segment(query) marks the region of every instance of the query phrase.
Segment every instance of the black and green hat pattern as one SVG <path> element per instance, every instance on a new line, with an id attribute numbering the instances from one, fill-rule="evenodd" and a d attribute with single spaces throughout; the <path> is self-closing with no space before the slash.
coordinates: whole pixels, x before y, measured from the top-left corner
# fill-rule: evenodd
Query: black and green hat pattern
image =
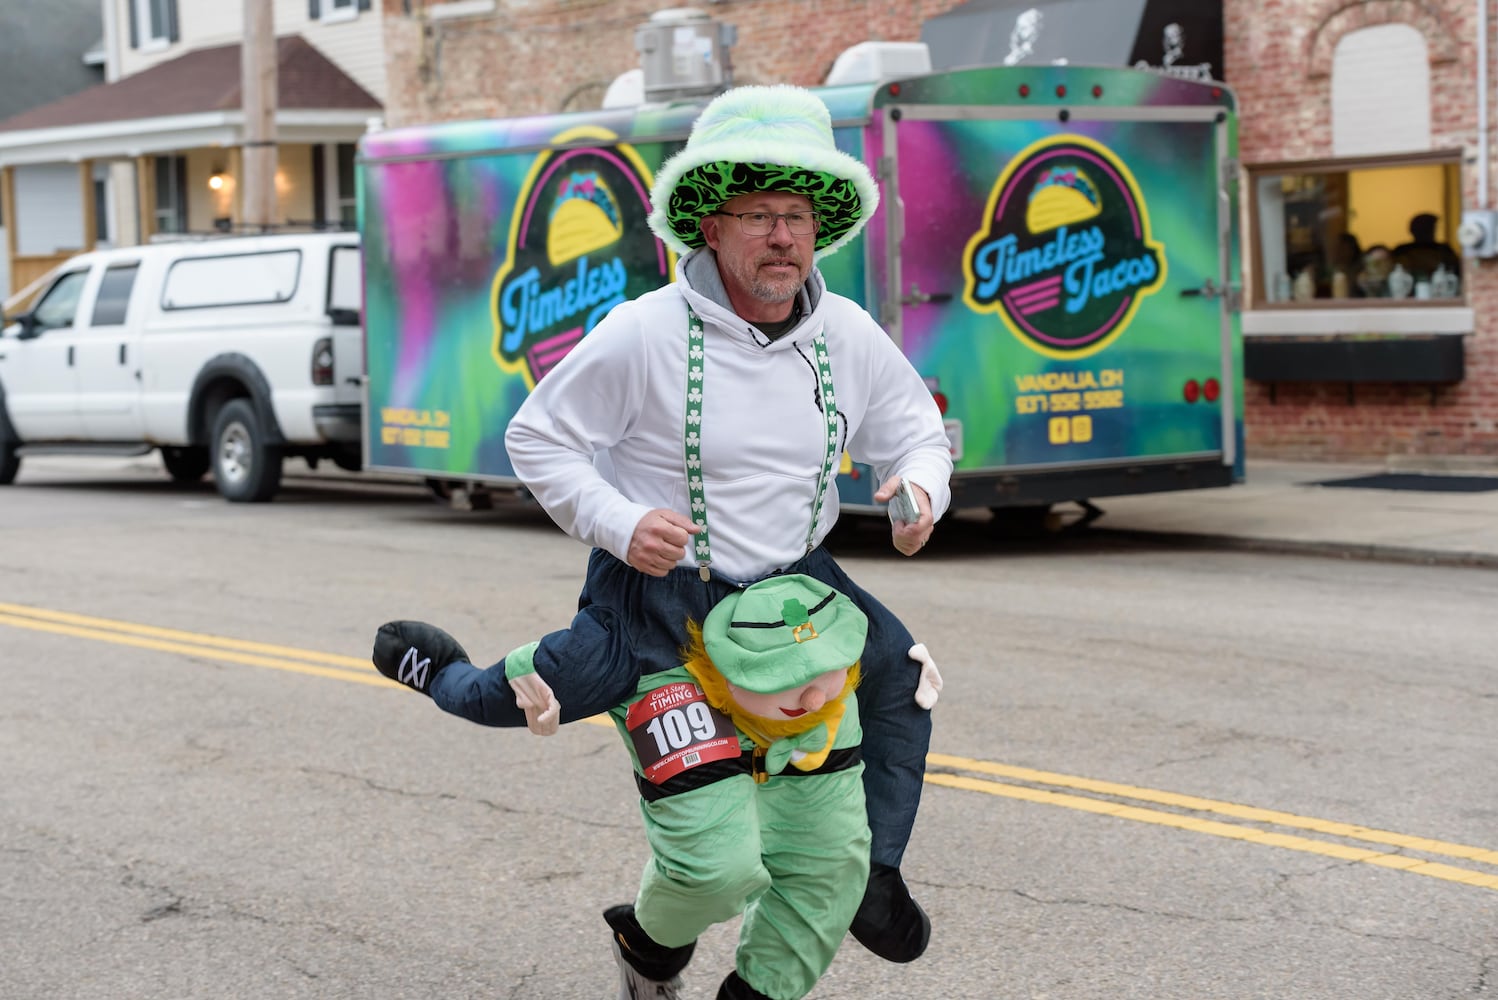
<path id="1" fill-rule="evenodd" d="M 780 85 L 733 88 L 709 103 L 697 120 L 685 148 L 661 166 L 652 190 L 651 230 L 679 254 L 704 245 L 699 220 L 737 195 L 771 191 L 806 195 L 821 220 L 814 247 L 818 257 L 828 255 L 852 240 L 875 210 L 879 200 L 877 185 L 864 164 L 836 148 L 828 108 L 817 96 L 802 88 Z"/>

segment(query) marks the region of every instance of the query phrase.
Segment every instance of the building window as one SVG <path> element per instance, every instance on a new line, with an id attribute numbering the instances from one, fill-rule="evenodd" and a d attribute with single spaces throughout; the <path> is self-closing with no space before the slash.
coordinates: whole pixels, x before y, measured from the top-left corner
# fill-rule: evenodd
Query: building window
<path id="1" fill-rule="evenodd" d="M 354 19 L 360 11 L 371 10 L 371 0 L 309 0 L 309 16 L 311 20 L 327 23 Z"/>
<path id="2" fill-rule="evenodd" d="M 1368 156 L 1429 150 L 1431 146 L 1431 90 L 1427 44 L 1419 31 L 1409 25 L 1393 23 L 1353 31 L 1339 39 L 1333 55 L 1331 86 L 1332 153 L 1333 157 Z"/>
<path id="3" fill-rule="evenodd" d="M 355 173 L 356 145 L 352 143 L 314 145 L 311 150 L 314 219 L 317 225 L 352 230 L 357 224 L 357 206 Z M 331 160 L 332 170 L 328 165 Z"/>
<path id="4" fill-rule="evenodd" d="M 155 156 L 155 231 L 162 233 L 182 233 L 187 231 L 186 184 L 186 157 L 171 155 Z"/>
<path id="5" fill-rule="evenodd" d="M 337 146 L 337 183 L 338 187 L 337 214 L 338 220 L 345 229 L 353 229 L 357 223 L 357 209 L 355 167 L 356 145 L 349 143 L 344 143 Z"/>
<path id="6" fill-rule="evenodd" d="M 1461 212 L 1460 153 L 1449 153 L 1250 167 L 1254 257 L 1252 300 L 1256 306 L 1299 305 L 1311 302 L 1383 306 L 1440 300 L 1452 305 L 1463 296 L 1463 263 L 1455 234 Z"/>
<path id="7" fill-rule="evenodd" d="M 149 50 L 164 48 L 179 39 L 177 19 L 177 0 L 127 0 L 128 8 L 131 48 Z"/>
<path id="8" fill-rule="evenodd" d="M 110 218 L 108 188 L 108 180 L 103 177 L 94 177 L 93 182 L 93 192 L 95 227 L 94 240 L 99 244 L 107 244 L 111 241 L 110 230 Z"/>

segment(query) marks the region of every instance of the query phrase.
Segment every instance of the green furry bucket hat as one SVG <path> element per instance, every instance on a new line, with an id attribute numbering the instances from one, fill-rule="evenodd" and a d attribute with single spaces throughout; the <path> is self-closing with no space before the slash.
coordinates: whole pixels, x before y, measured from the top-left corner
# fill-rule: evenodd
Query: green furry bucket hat
<path id="1" fill-rule="evenodd" d="M 801 686 L 827 672 L 849 668 L 862 658 L 869 623 L 863 612 L 844 594 L 806 575 L 789 574 L 771 577 L 728 595 L 709 612 L 702 627 L 703 645 L 713 665 L 731 685 L 759 694 L 777 693 Z"/>
<path id="2" fill-rule="evenodd" d="M 767 191 L 792 192 L 808 196 L 821 221 L 814 248 L 818 257 L 828 255 L 853 239 L 878 206 L 878 188 L 865 164 L 836 148 L 828 108 L 816 95 L 798 86 L 739 86 L 710 101 L 694 124 L 686 146 L 659 169 L 651 194 L 653 208 L 648 221 L 655 234 L 672 249 L 682 254 L 705 244 L 698 222 L 737 195 Z"/>

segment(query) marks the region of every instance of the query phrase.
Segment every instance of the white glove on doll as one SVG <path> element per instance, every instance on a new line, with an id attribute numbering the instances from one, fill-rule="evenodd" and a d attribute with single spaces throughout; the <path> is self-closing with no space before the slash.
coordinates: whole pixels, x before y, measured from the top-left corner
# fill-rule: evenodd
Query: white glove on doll
<path id="1" fill-rule="evenodd" d="M 560 706 L 551 689 L 538 675 L 533 672 L 518 677 L 510 678 L 509 683 L 515 693 L 517 705 L 524 710 L 528 729 L 533 735 L 546 736 L 555 734 L 559 728 Z"/>
<path id="2" fill-rule="evenodd" d="M 921 708 L 929 710 L 937 703 L 939 694 L 943 687 L 943 680 L 924 643 L 917 643 L 909 649 L 908 656 L 920 666 L 920 677 L 914 699 Z"/>

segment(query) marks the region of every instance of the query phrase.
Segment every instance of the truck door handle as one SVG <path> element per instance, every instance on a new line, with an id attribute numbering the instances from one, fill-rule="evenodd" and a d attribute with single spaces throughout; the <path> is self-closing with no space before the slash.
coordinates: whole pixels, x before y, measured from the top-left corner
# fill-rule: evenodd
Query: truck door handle
<path id="1" fill-rule="evenodd" d="M 126 365 L 126 353 L 127 349 L 125 344 L 122 343 L 119 347 L 119 365 Z"/>
<path id="2" fill-rule="evenodd" d="M 68 347 L 67 358 L 67 363 L 71 368 L 74 364 L 75 352 L 75 347 L 71 345 Z"/>

